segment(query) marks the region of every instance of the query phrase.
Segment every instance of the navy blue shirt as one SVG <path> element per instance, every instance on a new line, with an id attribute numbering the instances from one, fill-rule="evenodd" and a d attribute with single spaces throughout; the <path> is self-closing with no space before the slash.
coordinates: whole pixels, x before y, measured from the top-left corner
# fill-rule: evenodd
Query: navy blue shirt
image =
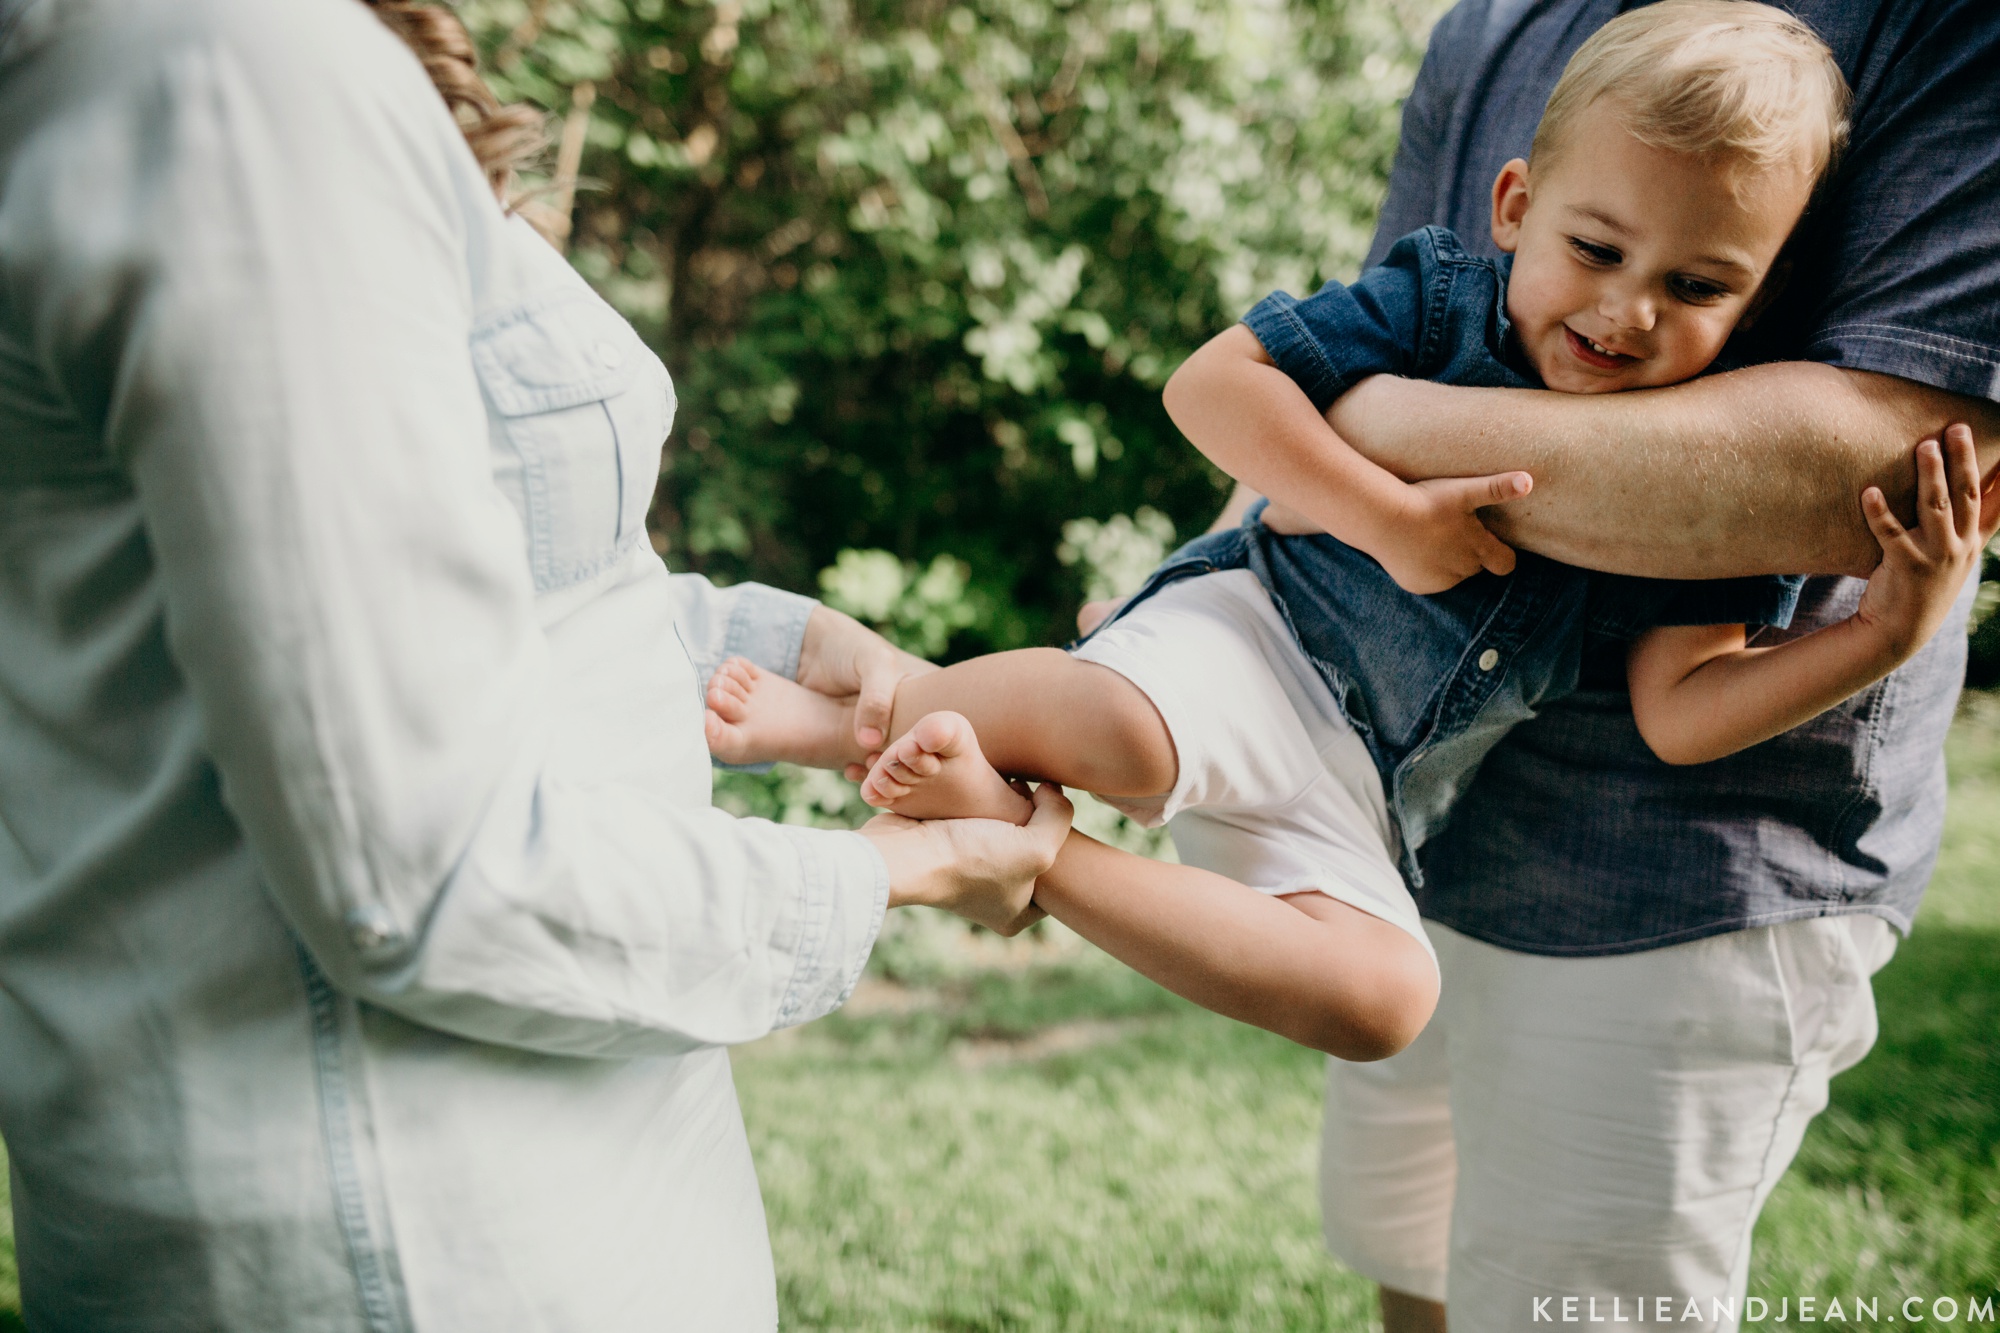
<path id="1" fill-rule="evenodd" d="M 1489 753 L 1446 827 L 1426 846 L 1419 904 L 1428 917 L 1500 946 L 1546 954 L 1615 954 L 1793 918 L 1865 910 L 1907 930 L 1935 861 L 1946 793 L 1942 749 L 1963 671 L 1968 586 L 1957 617 L 1906 667 L 1854 699 L 1788 734 L 1712 764 L 1674 769 L 1655 760 L 1636 733 L 1617 656 L 1586 654 L 1580 689 L 1514 730 Z M 1852 144 L 1826 194 L 1795 237 L 1792 281 L 1731 354 L 1742 362 L 1801 359 L 1893 375 L 1978 398 L 2000 399 L 2000 7 L 1989 0 L 1797 0 L 1786 5 L 1826 39 L 1854 91 Z M 1371 262 L 1379 262 L 1396 239 L 1426 224 L 1444 224 L 1487 253 L 1491 186 L 1502 163 L 1527 152 L 1544 103 L 1568 58 L 1594 29 L 1634 4 L 1611 0 L 1464 0 L 1437 24 L 1412 95 Z M 1803 632 L 1851 613 L 1860 582 L 1818 578 L 1807 583 L 1792 632 Z"/>
<path id="2" fill-rule="evenodd" d="M 1404 592 L 1374 558 L 1328 535 L 1284 536 L 1265 530 L 1254 512 L 1240 530 L 1201 538 L 1170 557 L 1128 608 L 1179 577 L 1235 566 L 1252 568 L 1372 753 L 1403 840 L 1403 869 L 1414 885 L 1423 879 L 1414 854 L 1443 823 L 1480 762 L 1506 732 L 1576 686 L 1585 643 L 1594 636 L 1617 642 L 1662 623 L 1788 624 L 1800 580 L 1756 578 L 1681 583 L 1591 573 L 1524 552 L 1511 576 L 1478 574 L 1437 595 Z M 1381 263 L 1350 285 L 1331 283 L 1304 302 L 1277 292 L 1244 317 L 1271 357 L 1322 411 L 1362 377 L 1386 372 L 1479 387 L 1537 387 L 1533 371 L 1520 356 L 1504 309 L 1508 263 L 1473 257 L 1443 228 L 1425 228 L 1399 241 Z"/>

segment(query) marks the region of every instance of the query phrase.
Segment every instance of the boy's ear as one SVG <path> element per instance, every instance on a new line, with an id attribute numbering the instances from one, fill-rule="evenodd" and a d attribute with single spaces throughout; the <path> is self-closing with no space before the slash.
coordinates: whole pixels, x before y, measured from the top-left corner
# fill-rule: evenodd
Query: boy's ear
<path id="1" fill-rule="evenodd" d="M 1526 160 L 1515 158 L 1506 163 L 1497 175 L 1492 192 L 1492 237 L 1497 247 L 1504 252 L 1512 253 L 1517 249 L 1522 223 L 1529 204 L 1529 169 Z"/>

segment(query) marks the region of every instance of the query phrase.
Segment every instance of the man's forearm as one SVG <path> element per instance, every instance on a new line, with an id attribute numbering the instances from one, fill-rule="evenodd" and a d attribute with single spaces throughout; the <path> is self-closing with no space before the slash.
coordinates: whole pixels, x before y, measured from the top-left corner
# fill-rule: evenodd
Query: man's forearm
<path id="1" fill-rule="evenodd" d="M 1328 420 L 1353 447 L 1405 479 L 1473 475 L 1524 467 L 1536 478 L 1533 495 L 1491 513 L 1493 530 L 1515 545 L 1581 566 L 1658 577 L 1701 578 L 1776 573 L 1866 573 L 1880 556 L 1859 508 L 1862 489 L 1879 484 L 1908 522 L 1914 491 L 1916 441 L 1962 419 L 1974 427 L 1984 473 L 2000 458 L 2000 407 L 1886 376 L 1797 362 L 1756 367 L 1657 390 L 1601 395 L 1455 387 L 1376 376 L 1335 402 Z"/>

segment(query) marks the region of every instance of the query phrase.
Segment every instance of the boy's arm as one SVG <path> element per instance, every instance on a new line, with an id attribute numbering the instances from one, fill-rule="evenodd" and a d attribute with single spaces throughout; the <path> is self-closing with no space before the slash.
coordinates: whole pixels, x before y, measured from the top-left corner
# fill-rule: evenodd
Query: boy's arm
<path id="1" fill-rule="evenodd" d="M 1526 496 L 1533 483 L 1525 471 L 1405 482 L 1352 449 L 1323 418 L 1297 383 L 1276 365 L 1248 326 L 1236 325 L 1215 337 L 1184 362 L 1167 384 L 1163 401 L 1183 435 L 1224 472 L 1300 513 L 1327 532 L 1376 558 L 1404 589 L 1418 593 L 1439 592 L 1484 569 L 1501 575 L 1512 571 L 1515 555 L 1480 522 L 1479 510 Z"/>
<path id="2" fill-rule="evenodd" d="M 1400 928 L 1319 893 L 1294 894 L 1281 901 L 1209 871 L 1146 860 L 1072 831 L 1053 867 L 1037 881 L 1035 904 L 1127 965 L 1197 1004 L 1347 1060 L 1382 1059 L 1406 1046 L 1428 1021 L 1438 994 L 1437 972 L 1419 944 Z"/>
<path id="3" fill-rule="evenodd" d="M 1645 741 L 1662 760 L 1676 765 L 1708 762 L 1771 738 L 1814 717 L 1888 674 L 1922 647 L 1938 629 L 2000 522 L 2000 469 L 1982 490 L 1971 433 L 1963 425 L 1950 428 L 1944 449 L 1928 439 L 1917 448 L 1916 531 L 1905 530 L 1876 486 L 1864 492 L 1862 507 L 1879 549 L 1879 563 L 1853 616 L 1808 635 L 1768 649 L 1747 648 L 1741 625 L 1658 628 L 1636 641 L 1627 664 L 1634 716 Z"/>

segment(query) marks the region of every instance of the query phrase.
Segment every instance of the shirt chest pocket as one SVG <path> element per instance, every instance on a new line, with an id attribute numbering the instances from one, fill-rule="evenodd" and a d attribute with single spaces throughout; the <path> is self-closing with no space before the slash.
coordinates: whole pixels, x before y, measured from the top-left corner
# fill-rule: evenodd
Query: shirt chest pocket
<path id="1" fill-rule="evenodd" d="M 589 291 L 563 291 L 507 309 L 480 322 L 471 339 L 472 359 L 487 398 L 493 429 L 496 480 L 521 514 L 536 589 L 545 592 L 571 585 L 600 572 L 644 538 L 646 517 L 658 479 L 660 452 L 675 409 L 672 383 L 663 366 L 623 319 Z"/>

